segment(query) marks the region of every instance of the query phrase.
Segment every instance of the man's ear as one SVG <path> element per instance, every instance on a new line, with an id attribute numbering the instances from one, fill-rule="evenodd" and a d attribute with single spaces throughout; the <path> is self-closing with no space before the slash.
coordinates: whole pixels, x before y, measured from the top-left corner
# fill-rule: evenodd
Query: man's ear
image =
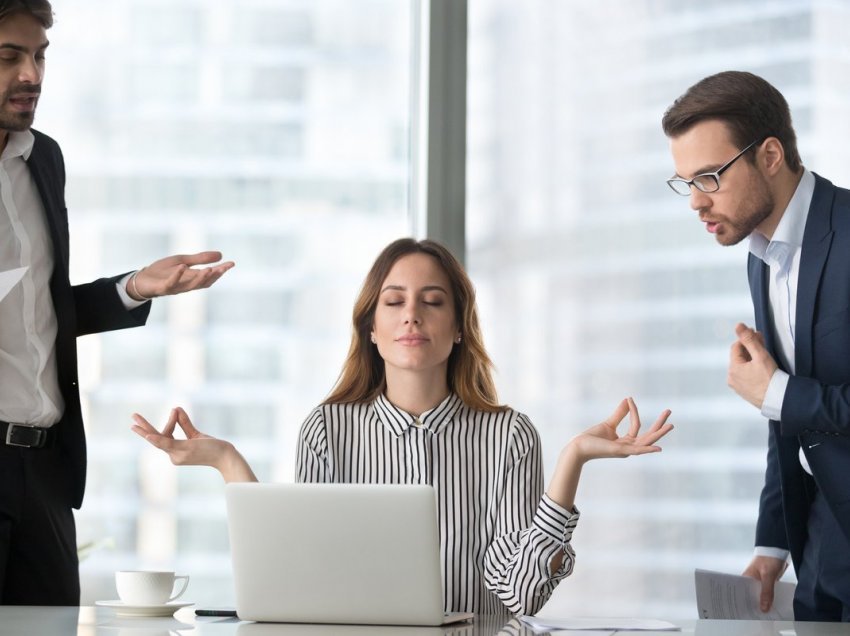
<path id="1" fill-rule="evenodd" d="M 760 151 L 760 158 L 759 162 L 768 176 L 775 176 L 785 164 L 785 157 L 784 148 L 778 138 L 774 137 L 768 137 L 762 144 Z"/>

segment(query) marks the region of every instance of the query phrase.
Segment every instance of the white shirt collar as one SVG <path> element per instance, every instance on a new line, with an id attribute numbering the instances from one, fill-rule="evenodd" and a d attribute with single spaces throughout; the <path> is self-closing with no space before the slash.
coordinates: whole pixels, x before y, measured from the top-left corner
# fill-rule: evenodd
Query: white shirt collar
<path id="1" fill-rule="evenodd" d="M 21 157 L 24 161 L 28 160 L 31 154 L 34 143 L 34 136 L 29 129 L 24 131 L 11 131 L 8 133 L 7 142 L 0 158 L 1 161 L 16 157 Z"/>
<path id="2" fill-rule="evenodd" d="M 435 434 L 440 432 L 450 421 L 462 404 L 460 399 L 455 393 L 450 393 L 439 405 L 417 417 L 410 414 L 391 403 L 382 392 L 372 404 L 379 420 L 396 437 L 401 435 L 412 426 L 421 426 L 426 430 Z"/>
<path id="3" fill-rule="evenodd" d="M 790 200 L 770 241 L 759 232 L 755 231 L 750 235 L 749 250 L 752 254 L 766 262 L 770 256 L 769 252 L 778 252 L 783 255 L 787 255 L 801 247 L 809 210 L 814 193 L 815 179 L 814 174 L 804 168 L 803 174 L 793 196 Z M 780 256 L 781 261 L 785 259 Z"/>

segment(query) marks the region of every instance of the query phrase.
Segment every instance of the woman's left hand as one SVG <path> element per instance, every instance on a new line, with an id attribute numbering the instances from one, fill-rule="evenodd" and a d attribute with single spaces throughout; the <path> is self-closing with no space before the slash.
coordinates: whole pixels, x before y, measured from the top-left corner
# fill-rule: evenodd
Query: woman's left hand
<path id="1" fill-rule="evenodd" d="M 618 458 L 658 452 L 662 449 L 655 444 L 674 427 L 666 421 L 672 412 L 664 410 L 649 430 L 641 434 L 640 429 L 641 425 L 637 407 L 630 397 L 620 403 L 610 417 L 573 438 L 562 450 L 551 481 L 547 490 L 548 496 L 556 503 L 569 510 L 573 507 L 582 467 L 588 461 L 601 458 Z M 630 417 L 629 431 L 624 435 L 619 435 L 617 428 L 628 413 Z"/>
<path id="2" fill-rule="evenodd" d="M 625 457 L 662 451 L 656 443 L 673 429 L 673 425 L 666 422 L 671 413 L 670 409 L 663 411 L 652 426 L 641 434 L 641 424 L 637 406 L 632 398 L 627 398 L 620 403 L 610 417 L 575 437 L 564 450 L 571 450 L 575 460 L 583 463 L 592 459 Z M 620 435 L 617 430 L 625 415 L 629 415 L 630 424 L 627 434 Z"/>

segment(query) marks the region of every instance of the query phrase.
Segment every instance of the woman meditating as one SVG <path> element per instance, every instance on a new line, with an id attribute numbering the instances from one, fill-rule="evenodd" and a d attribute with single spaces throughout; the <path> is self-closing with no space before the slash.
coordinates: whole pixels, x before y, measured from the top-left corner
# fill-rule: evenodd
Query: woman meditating
<path id="1" fill-rule="evenodd" d="M 638 410 L 631 398 L 624 399 L 607 419 L 571 439 L 562 450 L 548 486 L 544 491 L 541 445 L 537 431 L 526 416 L 498 402 L 479 327 L 473 286 L 461 265 L 444 246 L 429 240 L 399 239 L 385 248 L 371 267 L 355 304 L 351 345 L 346 362 L 331 395 L 308 416 L 301 429 L 297 451 L 296 479 L 300 482 L 431 484 L 436 491 L 443 563 L 445 611 L 534 614 L 543 606 L 560 580 L 571 573 L 575 562 L 570 539 L 580 516 L 574 502 L 582 466 L 591 459 L 646 454 L 662 450 L 655 443 L 672 429 L 667 410 L 641 435 Z M 133 430 L 169 455 L 175 465 L 212 465 L 228 481 L 257 481 L 247 461 L 231 443 L 198 432 L 182 407 L 173 409 L 161 433 L 137 413 Z M 620 436 L 616 427 L 628 415 L 628 432 Z M 186 440 L 173 438 L 177 425 L 185 432 Z"/>

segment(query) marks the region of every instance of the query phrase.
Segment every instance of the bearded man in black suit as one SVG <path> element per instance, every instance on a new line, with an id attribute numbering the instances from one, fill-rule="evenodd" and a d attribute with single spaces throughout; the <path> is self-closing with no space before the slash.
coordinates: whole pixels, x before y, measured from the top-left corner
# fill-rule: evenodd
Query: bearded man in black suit
<path id="1" fill-rule="evenodd" d="M 23 269 L 23 276 L 0 302 L 0 604 L 77 605 L 80 593 L 73 508 L 81 507 L 85 484 L 86 450 L 77 376 L 76 338 L 82 335 L 143 325 L 148 317 L 151 298 L 209 287 L 234 264 L 229 262 L 212 265 L 222 258 L 218 251 L 164 258 L 136 271 L 72 287 L 69 278 L 69 240 L 67 211 L 64 199 L 65 174 L 63 158 L 57 142 L 31 128 L 45 69 L 46 31 L 52 26 L 53 14 L 49 0 L 0 0 L 0 272 Z"/>

